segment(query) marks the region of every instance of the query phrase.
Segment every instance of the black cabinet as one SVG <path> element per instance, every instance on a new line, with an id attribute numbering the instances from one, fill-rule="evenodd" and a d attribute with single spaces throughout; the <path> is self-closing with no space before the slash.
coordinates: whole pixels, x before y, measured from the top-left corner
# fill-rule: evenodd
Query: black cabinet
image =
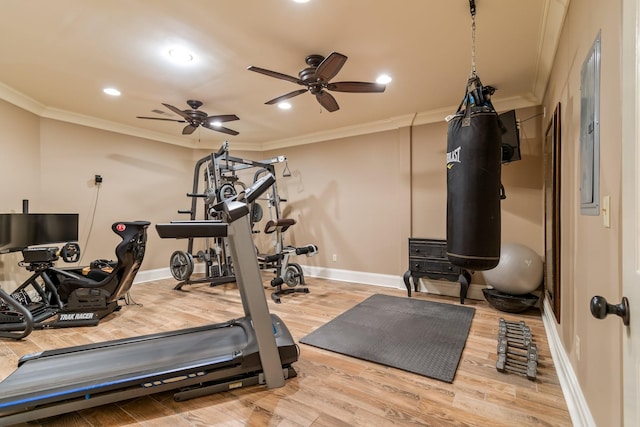
<path id="1" fill-rule="evenodd" d="M 425 276 L 433 280 L 440 280 L 442 279 L 460 283 L 460 301 L 463 305 L 471 280 L 471 274 L 466 270 L 452 264 L 448 259 L 446 253 L 446 240 L 415 238 L 409 238 L 409 270 L 404 274 L 403 278 L 409 297 L 411 296 L 411 279 L 413 279 L 414 289 L 417 293 L 419 286 L 419 279 Z"/>

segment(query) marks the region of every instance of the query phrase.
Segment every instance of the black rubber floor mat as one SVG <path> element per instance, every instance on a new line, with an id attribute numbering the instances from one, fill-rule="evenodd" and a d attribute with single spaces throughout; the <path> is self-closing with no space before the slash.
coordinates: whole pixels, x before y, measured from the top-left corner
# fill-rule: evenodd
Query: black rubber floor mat
<path id="1" fill-rule="evenodd" d="M 375 294 L 301 339 L 301 343 L 407 371 L 450 383 L 453 381 L 468 334 L 475 311 L 473 307 Z"/>

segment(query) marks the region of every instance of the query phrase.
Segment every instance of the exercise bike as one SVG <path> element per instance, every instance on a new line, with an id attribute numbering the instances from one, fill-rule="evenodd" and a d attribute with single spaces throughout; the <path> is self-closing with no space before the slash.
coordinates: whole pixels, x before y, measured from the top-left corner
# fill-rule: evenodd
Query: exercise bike
<path id="1" fill-rule="evenodd" d="M 0 289 L 0 337 L 5 338 L 21 339 L 27 336 L 35 329 L 87 326 L 96 326 L 102 318 L 120 309 L 119 300 L 125 297 L 131 286 L 143 259 L 146 245 L 146 231 L 150 223 L 146 221 L 118 222 L 112 225 L 112 230 L 122 238 L 115 250 L 117 261 L 97 260 L 87 267 L 67 268 L 56 268 L 55 263 L 61 256 L 64 262 L 72 263 L 77 262 L 80 256 L 80 246 L 76 243 L 67 243 L 61 247 L 27 247 L 22 250 L 24 260 L 19 265 L 34 273 L 14 291 L 10 294 Z"/>

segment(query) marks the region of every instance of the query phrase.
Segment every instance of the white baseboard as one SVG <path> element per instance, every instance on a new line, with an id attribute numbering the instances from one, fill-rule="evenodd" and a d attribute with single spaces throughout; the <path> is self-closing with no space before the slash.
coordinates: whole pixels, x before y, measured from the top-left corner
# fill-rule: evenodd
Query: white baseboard
<path id="1" fill-rule="evenodd" d="M 138 271 L 134 279 L 134 284 L 147 282 L 156 280 L 160 280 L 165 279 L 173 277 L 172 276 L 168 267 L 164 268 L 151 270 Z"/>
<path id="2" fill-rule="evenodd" d="M 157 280 L 161 280 L 165 279 L 172 278 L 172 274 L 168 266 L 165 268 L 161 268 L 159 269 L 139 271 L 136 275 L 134 280 L 134 284 L 138 283 L 142 283 Z M 194 266 L 194 273 L 205 273 L 205 263 L 196 263 Z"/>
<path id="3" fill-rule="evenodd" d="M 545 298 L 543 303 L 542 312 L 542 317 L 553 361 L 571 418 L 573 425 L 583 427 L 595 427 L 596 425 L 587 403 L 567 354 L 563 346 L 557 331 L 555 317 L 547 299 Z"/>
<path id="4" fill-rule="evenodd" d="M 448 296 L 459 297 L 460 291 L 460 284 L 456 282 L 446 281 L 441 280 L 437 281 L 421 278 L 419 286 L 419 291 L 434 294 Z M 466 298 L 477 300 L 485 300 L 484 296 L 481 290 L 487 286 L 471 283 L 467 292 Z"/>
<path id="5" fill-rule="evenodd" d="M 402 276 L 334 269 L 314 266 L 300 265 L 303 269 L 305 276 L 334 280 L 351 283 L 356 283 L 407 290 L 402 277 Z M 444 281 L 446 280 L 436 281 L 423 278 L 419 282 L 419 291 L 439 295 L 459 297 L 460 285 L 456 282 Z M 150 281 L 171 278 L 172 276 L 169 267 L 159 269 L 140 271 L 138 272 L 133 283 L 142 283 Z M 483 300 L 482 285 L 472 283 L 469 288 L 467 295 L 469 299 Z M 204 273 L 204 264 L 198 263 L 194 265 L 194 273 Z"/>
<path id="6" fill-rule="evenodd" d="M 401 276 L 380 274 L 336 269 L 332 269 L 324 267 L 301 265 L 304 272 L 305 276 L 319 278 L 334 280 L 352 283 L 357 283 L 402 289 L 406 289 Z"/>
<path id="7" fill-rule="evenodd" d="M 357 283 L 401 289 L 407 290 L 402 276 L 371 273 L 327 268 L 313 266 L 301 265 L 306 276 L 342 281 L 344 282 Z M 460 286 L 457 282 L 453 282 L 442 280 L 436 281 L 423 278 L 419 280 L 419 291 L 446 296 L 459 297 L 460 291 Z M 485 286 L 471 283 L 466 297 L 472 299 L 483 300 L 482 288 Z"/>

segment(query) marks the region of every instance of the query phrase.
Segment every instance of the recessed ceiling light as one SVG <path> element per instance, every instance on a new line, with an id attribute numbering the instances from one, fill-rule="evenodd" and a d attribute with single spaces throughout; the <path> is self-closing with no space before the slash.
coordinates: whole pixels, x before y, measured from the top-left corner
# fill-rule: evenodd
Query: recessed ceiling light
<path id="1" fill-rule="evenodd" d="M 385 74 L 380 74 L 376 80 L 377 83 L 382 84 L 387 84 L 391 82 L 392 80 L 392 79 L 389 75 Z"/>
<path id="2" fill-rule="evenodd" d="M 281 102 L 277 104 L 280 109 L 286 110 L 291 109 L 292 106 L 291 105 L 289 102 Z"/>
<path id="3" fill-rule="evenodd" d="M 306 3 L 310 1 L 311 0 L 294 0 L 294 2 L 299 3 Z"/>
<path id="4" fill-rule="evenodd" d="M 103 92 L 108 95 L 113 96 L 120 96 L 121 94 L 121 92 L 120 91 L 116 89 L 111 87 L 108 87 L 103 89 Z"/>
<path id="5" fill-rule="evenodd" d="M 169 57 L 174 61 L 180 63 L 186 63 L 191 62 L 194 58 L 192 54 L 188 51 L 181 47 L 172 47 L 168 52 Z"/>

